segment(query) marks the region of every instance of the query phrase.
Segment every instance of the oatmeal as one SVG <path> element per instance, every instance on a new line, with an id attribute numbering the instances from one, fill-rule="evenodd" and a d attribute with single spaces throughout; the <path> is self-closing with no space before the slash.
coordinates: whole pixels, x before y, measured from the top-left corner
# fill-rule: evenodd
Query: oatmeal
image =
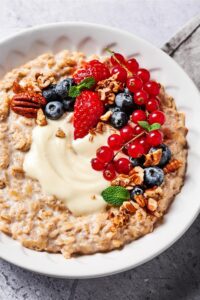
<path id="1" fill-rule="evenodd" d="M 141 69 L 134 58 L 127 61 L 112 53 L 111 58 L 87 58 L 83 53 L 64 51 L 56 54 L 46 53 L 6 74 L 0 84 L 0 230 L 20 242 L 24 246 L 34 250 L 61 253 L 67 258 L 77 254 L 85 254 L 109 251 L 121 247 L 130 242 L 151 232 L 167 211 L 172 201 L 183 185 L 187 155 L 186 133 L 184 115 L 178 112 L 174 101 L 157 82 L 150 79 L 150 74 L 146 69 Z"/>

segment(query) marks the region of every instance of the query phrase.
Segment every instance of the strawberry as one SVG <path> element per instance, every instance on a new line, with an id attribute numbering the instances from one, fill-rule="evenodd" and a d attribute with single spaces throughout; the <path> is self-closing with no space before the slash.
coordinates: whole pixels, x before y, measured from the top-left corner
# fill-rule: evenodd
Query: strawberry
<path id="1" fill-rule="evenodd" d="M 103 103 L 99 98 L 98 94 L 96 92 L 85 90 L 86 91 L 82 91 L 80 95 L 76 98 L 76 100 L 74 108 L 74 118 L 73 122 L 74 126 L 74 139 L 82 138 L 86 135 L 87 135 L 90 129 L 96 126 L 100 118 L 104 111 L 104 107 Z"/>
<path id="2" fill-rule="evenodd" d="M 103 63 L 97 60 L 93 60 L 87 63 L 86 64 L 85 68 L 80 69 L 76 71 L 76 72 L 73 76 L 73 78 L 76 84 L 78 84 L 83 80 L 86 78 L 91 77 L 93 77 L 94 78 L 96 82 L 103 80 L 109 77 L 110 77 L 110 72 L 107 66 Z"/>

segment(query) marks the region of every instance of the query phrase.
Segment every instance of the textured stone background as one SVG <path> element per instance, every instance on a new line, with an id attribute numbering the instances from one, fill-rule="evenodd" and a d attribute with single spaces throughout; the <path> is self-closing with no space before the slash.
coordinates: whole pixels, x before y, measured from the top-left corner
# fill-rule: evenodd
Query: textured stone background
<path id="1" fill-rule="evenodd" d="M 105 300 L 109 299 L 154 300 L 200 300 L 200 241 L 199 237 L 200 231 L 200 216 L 185 235 L 174 245 L 164 253 L 150 262 L 133 270 L 117 275 L 98 279 L 82 280 L 69 280 L 50 278 L 25 271 L 0 259 L 0 300 L 14 300 L 23 299 L 34 300 L 38 299 L 47 300 L 74 300 Z M 200 13 L 200 0 L 174 0 L 168 1 L 160 0 L 44 0 L 0 0 L 0 39 L 23 28 L 50 22 L 69 21 L 84 21 L 101 23 L 121 28 L 134 33 L 148 40 L 152 43 L 160 47 L 164 44 L 187 22 L 193 17 Z M 200 17 L 191 22 L 180 34 L 178 34 L 163 48 L 184 67 L 200 88 L 200 77 L 199 73 L 200 61 Z"/>

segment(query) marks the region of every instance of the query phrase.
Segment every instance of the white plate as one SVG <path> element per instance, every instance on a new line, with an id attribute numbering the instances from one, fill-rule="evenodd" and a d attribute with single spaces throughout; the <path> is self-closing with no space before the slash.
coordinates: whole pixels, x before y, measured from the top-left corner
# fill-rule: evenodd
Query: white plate
<path id="1" fill-rule="evenodd" d="M 8 39 L 0 42 L 0 72 L 4 73 L 12 68 L 33 58 L 39 54 L 49 50 L 57 51 L 66 48 L 74 50 L 82 50 L 89 54 L 94 53 L 102 53 L 102 49 L 109 45 L 113 46 L 112 48 L 129 56 L 134 54 L 137 58 L 142 66 L 150 69 L 153 77 L 164 85 L 168 93 L 175 97 L 178 109 L 186 113 L 186 124 L 189 129 L 188 140 L 190 148 L 188 160 L 188 166 L 185 184 L 181 192 L 176 198 L 164 220 L 163 224 L 154 230 L 154 232 L 125 246 L 122 250 L 118 250 L 103 254 L 98 254 L 87 256 L 83 256 L 66 260 L 59 254 L 51 254 L 29 250 L 23 247 L 17 242 L 2 234 L 0 236 L 0 254 L 2 258 L 14 264 L 33 271 L 52 276 L 70 278 L 81 278 L 102 276 L 119 272 L 135 267 L 151 259 L 165 250 L 173 244 L 189 227 L 198 215 L 200 208 L 199 193 L 200 163 L 200 154 L 199 156 L 200 142 L 199 116 L 200 110 L 200 96 L 198 91 L 192 81 L 178 65 L 173 60 L 160 50 L 146 42 L 126 32 L 120 30 L 98 25 L 82 23 L 62 23 L 46 25 L 27 30 Z"/>

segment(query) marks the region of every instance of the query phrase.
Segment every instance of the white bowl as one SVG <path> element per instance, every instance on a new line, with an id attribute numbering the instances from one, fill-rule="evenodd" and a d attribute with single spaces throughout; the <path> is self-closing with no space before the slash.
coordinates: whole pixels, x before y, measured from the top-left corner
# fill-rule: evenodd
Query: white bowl
<path id="1" fill-rule="evenodd" d="M 107 45 L 129 56 L 135 55 L 142 66 L 151 70 L 151 75 L 165 86 L 167 92 L 175 98 L 179 110 L 185 112 L 186 116 L 186 124 L 189 130 L 188 139 L 190 149 L 189 151 L 187 172 L 185 184 L 181 192 L 174 201 L 164 219 L 164 223 L 154 230 L 154 232 L 143 237 L 125 246 L 122 250 L 118 250 L 103 254 L 99 253 L 94 255 L 84 256 L 67 260 L 60 254 L 51 254 L 43 252 L 38 252 L 27 249 L 23 247 L 17 242 L 3 234 L 0 235 L 0 254 L 2 258 L 16 265 L 33 271 L 52 276 L 70 278 L 83 278 L 103 276 L 119 272 L 133 268 L 153 258 L 171 246 L 189 227 L 198 215 L 200 208 L 200 203 L 198 195 L 199 189 L 198 187 L 200 175 L 200 154 L 199 156 L 200 142 L 199 116 L 200 110 L 200 96 L 197 89 L 191 80 L 179 66 L 169 57 L 163 52 L 141 39 L 126 32 L 120 30 L 98 25 L 83 23 L 62 23 L 58 24 L 50 24 L 30 29 L 9 38 L 0 42 L 0 73 L 4 74 L 7 71 L 27 61 L 48 50 L 57 51 L 66 48 L 73 50 L 81 50 L 89 54 L 95 53 L 100 54 Z"/>

